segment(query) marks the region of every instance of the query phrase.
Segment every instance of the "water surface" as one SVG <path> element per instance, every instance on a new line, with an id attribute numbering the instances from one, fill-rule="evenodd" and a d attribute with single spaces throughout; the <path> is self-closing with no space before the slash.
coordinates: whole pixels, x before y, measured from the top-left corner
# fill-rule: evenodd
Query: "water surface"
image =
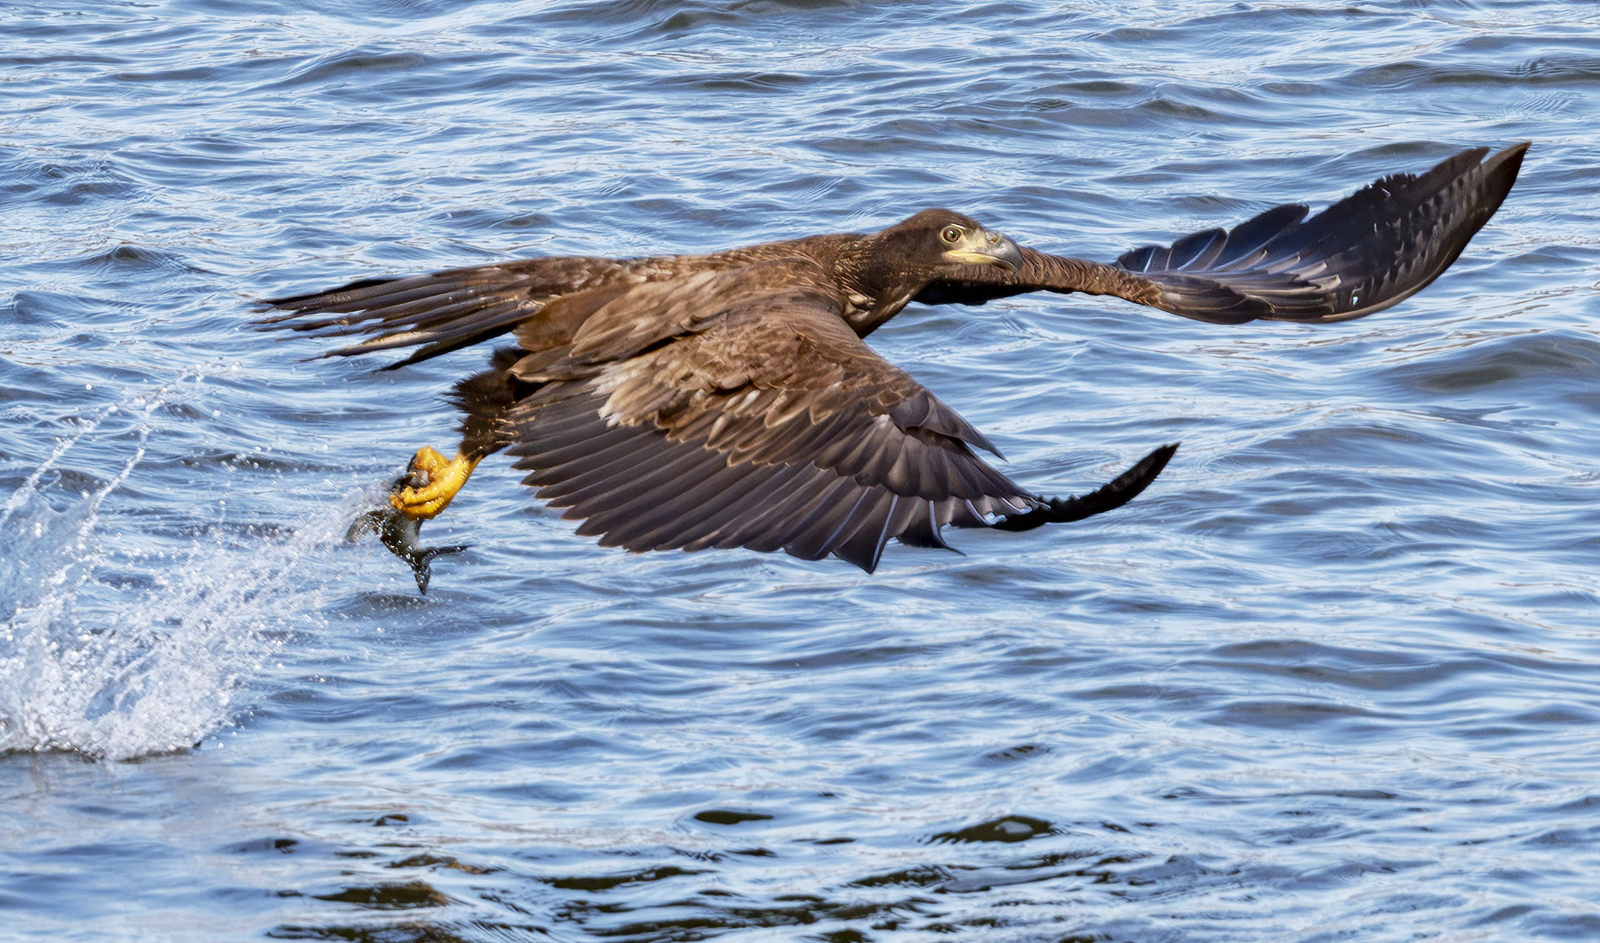
<path id="1" fill-rule="evenodd" d="M 1600 939 L 1600 750 L 1600 563 L 1600 152 L 1600 14 L 1563 2 L 1357 4 L 696 2 L 169 3 L 24 3 L 0 17 L 0 856 L 4 934 L 23 939 L 482 941 L 619 939 L 1227 941 Z M 957 532 L 960 555 L 890 546 L 878 573 L 747 552 L 635 555 L 599 548 L 533 501 L 503 456 L 488 461 L 429 538 L 474 548 L 439 563 L 429 596 L 376 544 L 346 545 L 343 529 L 419 444 L 453 445 L 447 384 L 483 362 L 472 349 L 390 374 L 247 330 L 252 298 L 522 255 L 685 253 L 808 233 L 879 228 L 930 204 L 964 210 L 1028 245 L 1097 259 L 1299 199 L 1320 207 L 1383 173 L 1422 169 L 1458 148 L 1535 141 L 1511 200 L 1444 278 L 1398 308 L 1345 324 L 1208 326 L 1098 298 L 1026 296 L 975 309 L 911 309 L 872 341 L 998 442 L 1016 479 L 1051 495 L 1094 488 L 1161 441 L 1185 443 L 1155 487 L 1119 513 L 1021 535 Z"/>

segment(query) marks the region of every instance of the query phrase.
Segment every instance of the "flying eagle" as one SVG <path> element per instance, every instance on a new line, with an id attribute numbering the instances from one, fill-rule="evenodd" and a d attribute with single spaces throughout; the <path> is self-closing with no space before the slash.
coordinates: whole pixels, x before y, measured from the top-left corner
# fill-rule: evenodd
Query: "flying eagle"
<path id="1" fill-rule="evenodd" d="M 586 257 L 532 258 L 407 277 L 374 279 L 261 303 L 282 311 L 258 322 L 264 328 L 366 338 L 321 356 L 352 356 L 412 347 L 390 370 L 510 333 L 515 345 L 494 351 L 489 369 L 456 383 L 452 399 L 465 415 L 455 458 L 423 446 L 390 491 L 390 508 L 369 515 L 351 531 L 375 530 L 412 568 L 424 593 L 432 557 L 463 548 L 418 546 L 419 524 L 444 510 L 483 457 L 508 448 L 539 498 L 584 522 L 577 532 L 633 551 L 743 547 L 818 559 L 831 554 L 872 572 L 888 540 L 942 549 L 944 525 L 1022 530 L 1113 510 L 1137 496 L 1160 473 L 1178 446 L 1164 444 L 1097 492 L 1063 499 L 1041 497 L 990 466 L 974 450 L 1000 454 L 986 437 L 905 372 L 886 362 L 862 340 L 911 303 L 970 305 L 1033 291 L 1110 295 L 1197 320 L 1231 324 L 1260 319 L 1324 323 L 1361 317 L 1397 303 L 1427 285 L 1454 261 L 1512 188 L 1528 143 L 1489 156 L 1487 147 L 1462 151 L 1423 173 L 1386 176 L 1307 220 L 1306 205 L 1279 205 L 1232 229 L 1199 231 L 1166 247 L 1141 247 L 1106 265 L 1026 249 L 959 212 L 930 208 L 874 234 L 819 235 L 708 254 L 625 259 Z"/>

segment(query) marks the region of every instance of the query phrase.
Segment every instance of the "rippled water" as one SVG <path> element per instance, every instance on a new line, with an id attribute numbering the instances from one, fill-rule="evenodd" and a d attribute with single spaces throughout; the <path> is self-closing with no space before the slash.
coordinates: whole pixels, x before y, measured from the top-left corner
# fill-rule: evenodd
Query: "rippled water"
<path id="1" fill-rule="evenodd" d="M 1473 4 L 667 2 L 168 3 L 22 3 L 0 17 L 0 938 L 95 940 L 937 939 L 1116 941 L 1569 940 L 1600 938 L 1600 609 L 1600 302 L 1600 13 L 1558 0 Z M 598 548 L 529 497 L 502 456 L 489 460 L 429 539 L 475 546 L 438 564 L 429 596 L 376 544 L 345 545 L 342 530 L 419 444 L 452 445 L 444 388 L 483 359 L 475 350 L 385 375 L 247 330 L 251 298 L 526 254 L 697 251 L 812 232 L 877 228 L 930 204 L 968 211 L 1028 245 L 1097 259 L 1296 199 L 1323 205 L 1384 172 L 1421 169 L 1459 147 L 1535 142 L 1512 198 L 1446 277 L 1402 306 L 1350 324 L 1209 326 L 1096 298 L 1027 296 L 977 309 L 914 309 L 872 341 L 993 437 L 1020 481 L 1051 494 L 1097 486 L 1156 443 L 1182 439 L 1183 451 L 1147 494 L 1114 515 L 1024 534 L 956 533 L 963 556 L 891 546 L 878 573 L 746 552 L 634 555 Z"/>

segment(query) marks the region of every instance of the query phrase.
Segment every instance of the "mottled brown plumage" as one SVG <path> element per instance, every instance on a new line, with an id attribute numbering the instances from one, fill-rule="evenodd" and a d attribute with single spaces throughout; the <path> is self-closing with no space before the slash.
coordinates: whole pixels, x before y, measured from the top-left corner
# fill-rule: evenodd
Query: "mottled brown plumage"
<path id="1" fill-rule="evenodd" d="M 415 348 L 397 367 L 510 333 L 516 345 L 495 352 L 490 370 L 458 383 L 455 397 L 463 412 L 463 462 L 508 448 L 541 498 L 585 521 L 578 532 L 633 550 L 745 547 L 816 559 L 832 553 L 871 572 L 887 540 L 941 548 L 944 525 L 1021 529 L 1098 514 L 1130 501 L 1158 475 L 1177 446 L 1160 447 L 1113 482 L 1083 498 L 1047 500 L 1018 485 L 977 457 L 977 449 L 997 453 L 987 439 L 921 385 L 869 349 L 861 340 L 911 302 L 972 304 L 1036 290 L 1112 295 L 1196 319 L 1226 324 L 1258 319 L 1332 321 L 1367 315 L 1415 293 L 1448 267 L 1509 192 L 1527 144 L 1485 158 L 1486 148 L 1462 152 L 1423 174 L 1388 176 L 1307 221 L 1305 206 L 1278 206 L 1231 230 L 1196 233 L 1168 247 L 1134 250 L 1110 266 L 1022 249 L 957 212 L 929 209 L 877 234 L 816 236 L 711 254 L 623 260 L 567 257 L 530 259 L 389 280 L 373 280 L 265 303 L 287 311 L 261 323 L 330 336 L 368 335 L 325 356 Z"/>

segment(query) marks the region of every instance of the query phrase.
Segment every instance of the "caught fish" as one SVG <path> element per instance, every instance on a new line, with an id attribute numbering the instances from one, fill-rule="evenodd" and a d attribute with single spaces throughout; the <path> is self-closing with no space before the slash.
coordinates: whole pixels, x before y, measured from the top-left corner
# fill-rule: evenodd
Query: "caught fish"
<path id="1" fill-rule="evenodd" d="M 390 489 L 389 506 L 367 512 L 357 519 L 346 532 L 346 541 L 355 542 L 370 533 L 375 533 L 388 550 L 408 563 L 412 570 L 419 591 L 425 595 L 431 578 L 431 561 L 438 556 L 457 553 L 468 549 L 468 545 L 429 547 L 420 546 L 420 527 L 426 518 L 412 518 L 403 513 L 395 502 L 395 496 L 402 494 L 407 488 L 423 488 L 431 483 L 430 471 L 413 460 L 405 473 L 393 482 Z"/>

